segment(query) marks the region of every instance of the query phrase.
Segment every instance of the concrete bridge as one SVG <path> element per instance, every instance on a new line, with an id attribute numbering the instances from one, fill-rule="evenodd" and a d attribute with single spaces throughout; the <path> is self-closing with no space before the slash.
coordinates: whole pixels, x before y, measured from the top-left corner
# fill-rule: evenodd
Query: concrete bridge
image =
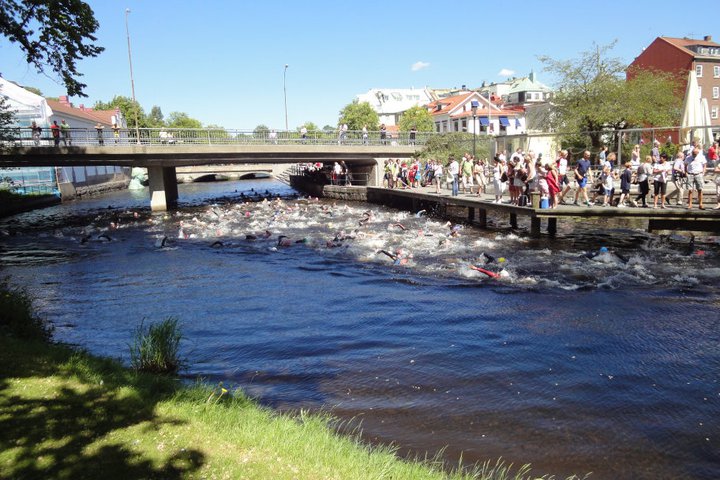
<path id="1" fill-rule="evenodd" d="M 15 146 L 3 149 L 0 155 L 0 167 L 49 166 L 93 166 L 110 165 L 147 168 L 148 172 L 152 211 L 164 210 L 177 205 L 178 196 L 177 181 L 177 169 L 181 167 L 224 165 L 265 165 L 268 169 L 275 165 L 305 163 L 344 161 L 354 173 L 364 174 L 368 179 L 368 185 L 381 185 L 385 160 L 389 158 L 410 159 L 420 146 L 394 143 L 382 144 L 304 144 L 299 142 L 282 144 L 152 144 L 148 145 L 127 143 L 119 144 L 64 146 Z"/>
<path id="2" fill-rule="evenodd" d="M 236 180 L 256 178 L 278 177 L 284 173 L 289 166 L 286 164 L 243 164 L 241 165 L 208 165 L 177 167 L 176 174 L 178 183 L 187 183 L 218 180 Z"/>

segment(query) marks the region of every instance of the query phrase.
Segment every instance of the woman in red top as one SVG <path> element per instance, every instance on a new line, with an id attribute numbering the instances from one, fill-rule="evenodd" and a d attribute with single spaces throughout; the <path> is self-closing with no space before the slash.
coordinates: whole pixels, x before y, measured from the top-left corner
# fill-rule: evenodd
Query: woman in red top
<path id="1" fill-rule="evenodd" d="M 549 200 L 551 204 L 551 208 L 556 208 L 558 204 L 557 196 L 560 191 L 560 184 L 558 171 L 555 163 L 550 163 L 548 166 L 548 172 L 547 170 L 546 180 L 548 185 L 549 195 Z"/>

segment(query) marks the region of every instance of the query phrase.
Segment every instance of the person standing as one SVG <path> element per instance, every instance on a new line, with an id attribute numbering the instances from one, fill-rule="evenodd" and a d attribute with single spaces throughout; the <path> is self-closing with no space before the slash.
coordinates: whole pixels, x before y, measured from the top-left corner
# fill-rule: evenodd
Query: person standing
<path id="1" fill-rule="evenodd" d="M 112 130 L 114 142 L 116 144 L 118 143 L 120 136 L 120 130 L 117 124 L 113 124 L 112 126 Z"/>
<path id="2" fill-rule="evenodd" d="M 68 145 L 72 146 L 72 141 L 70 129 L 70 125 L 63 119 L 62 118 L 60 126 L 60 130 L 62 135 L 62 139 L 65 146 L 69 146 Z"/>
<path id="3" fill-rule="evenodd" d="M 104 126 L 100 123 L 98 122 L 95 126 L 96 133 L 97 137 L 98 145 L 103 146 L 104 144 Z"/>
<path id="4" fill-rule="evenodd" d="M 585 150 L 581 159 L 577 163 L 574 171 L 576 180 L 578 184 L 578 189 L 575 194 L 575 199 L 574 204 L 577 205 L 581 193 L 588 208 L 592 206 L 587 195 L 587 188 L 590 165 L 590 151 Z"/>
<path id="5" fill-rule="evenodd" d="M 416 137 L 417 129 L 415 125 L 413 125 L 409 132 L 409 144 L 414 146 L 416 141 Z"/>
<path id="6" fill-rule="evenodd" d="M 60 128 L 56 120 L 55 120 L 51 126 L 51 134 L 53 138 L 54 146 L 58 147 L 60 143 Z"/>
<path id="7" fill-rule="evenodd" d="M 452 155 L 449 157 L 450 163 L 448 167 L 448 172 L 452 179 L 452 196 L 458 196 L 459 192 L 458 178 L 460 171 L 459 165 L 456 159 Z"/>
<path id="8" fill-rule="evenodd" d="M 506 169 L 505 161 L 499 155 L 495 157 L 495 164 L 493 168 L 493 180 L 495 195 L 495 201 L 492 203 L 502 203 L 502 198 L 504 191 L 506 182 L 508 181 L 508 177 Z"/>
<path id="9" fill-rule="evenodd" d="M 642 207 L 646 208 L 648 207 L 646 197 L 649 192 L 649 178 L 653 171 L 652 162 L 652 156 L 648 154 L 645 158 L 645 162 L 639 166 L 636 172 L 639 191 L 639 194 L 633 202 L 633 206 L 637 207 L 637 200 L 642 200 Z"/>
<path id="10" fill-rule="evenodd" d="M 621 193 L 620 197 L 618 201 L 617 207 L 625 207 L 625 201 L 629 196 L 632 183 L 632 179 L 633 175 L 632 166 L 631 162 L 626 162 L 624 171 L 620 175 L 620 182 Z"/>
<path id="11" fill-rule="evenodd" d="M 671 168 L 671 165 L 667 161 L 667 154 L 663 153 L 659 156 L 660 160 L 659 163 L 655 164 L 653 168 L 654 182 L 653 181 L 654 191 L 653 208 L 657 208 L 658 198 L 660 198 L 661 204 L 660 208 L 665 209 L 665 199 L 667 191 L 667 178 Z"/>
<path id="12" fill-rule="evenodd" d="M 442 162 L 436 160 L 434 167 L 434 174 L 433 178 L 436 189 L 436 194 L 441 194 L 441 184 L 443 172 L 443 167 Z"/>
<path id="13" fill-rule="evenodd" d="M 704 209 L 703 202 L 703 197 L 704 175 L 706 171 L 707 162 L 701 148 L 696 146 L 692 151 L 692 158 L 686 168 L 688 180 L 688 209 L 692 209 L 693 203 L 693 192 L 698 191 L 698 201 L 699 209 Z"/>
<path id="14" fill-rule="evenodd" d="M 675 157 L 672 167 L 672 181 L 675 189 L 671 194 L 667 196 L 668 200 L 675 197 L 677 207 L 683 204 L 684 193 L 687 182 L 686 168 L 685 161 L 685 156 L 682 152 L 678 152 Z"/>
<path id="15" fill-rule="evenodd" d="M 718 150 L 718 142 L 713 142 L 707 152 L 707 156 L 708 166 L 712 168 L 717 167 L 719 155 Z"/>
<path id="16" fill-rule="evenodd" d="M 600 149 L 599 153 L 598 154 L 598 163 L 603 169 L 607 158 L 607 147 L 603 145 Z"/>
<path id="17" fill-rule="evenodd" d="M 365 124 L 362 129 L 362 139 L 363 145 L 368 145 L 369 143 L 369 139 L 367 127 Z"/>
<path id="18" fill-rule="evenodd" d="M 640 149 L 640 145 L 636 144 L 636 146 L 635 144 L 631 153 L 631 168 L 636 172 L 641 163 L 641 159 L 640 158 L 641 154 Z"/>
<path id="19" fill-rule="evenodd" d="M 381 144 L 385 145 L 386 144 L 387 134 L 387 130 L 385 124 L 381 124 L 380 129 L 380 140 Z"/>
<path id="20" fill-rule="evenodd" d="M 564 198 L 566 194 L 570 191 L 570 183 L 567 177 L 567 173 L 568 163 L 567 157 L 568 153 L 567 150 L 560 150 L 558 153 L 558 157 L 556 161 L 558 176 L 559 181 L 558 186 L 561 191 L 559 197 L 559 203 L 565 203 Z"/>
<path id="21" fill-rule="evenodd" d="M 301 137 L 301 141 L 304 145 L 306 143 L 307 139 L 307 134 L 308 132 L 306 126 L 303 125 L 300 130 Z"/>
<path id="22" fill-rule="evenodd" d="M 34 120 L 31 125 L 31 135 L 35 146 L 39 146 L 40 145 L 40 141 L 42 130 L 42 128 L 38 126 L 36 122 Z"/>

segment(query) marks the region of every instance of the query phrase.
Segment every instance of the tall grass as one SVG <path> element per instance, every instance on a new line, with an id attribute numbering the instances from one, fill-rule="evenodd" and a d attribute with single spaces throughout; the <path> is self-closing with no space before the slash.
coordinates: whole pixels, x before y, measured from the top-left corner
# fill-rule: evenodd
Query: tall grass
<path id="1" fill-rule="evenodd" d="M 168 317 L 163 320 L 146 328 L 143 320 L 134 333 L 133 343 L 130 347 L 131 363 L 134 369 L 138 371 L 159 374 L 176 374 L 182 366 L 182 362 L 179 356 L 179 344 L 182 339 L 182 335 L 177 317 Z"/>
<path id="2" fill-rule="evenodd" d="M 28 292 L 23 288 L 19 288 L 9 287 L 6 280 L 0 280 L 0 330 L 19 338 L 30 340 L 40 340 L 47 341 L 51 338 L 53 329 L 51 325 L 44 320 L 35 315 L 32 305 L 32 298 Z"/>

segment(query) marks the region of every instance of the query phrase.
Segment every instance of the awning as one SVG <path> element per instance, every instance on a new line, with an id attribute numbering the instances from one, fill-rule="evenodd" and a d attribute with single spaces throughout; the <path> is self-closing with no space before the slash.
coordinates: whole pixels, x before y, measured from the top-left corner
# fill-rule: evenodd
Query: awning
<path id="1" fill-rule="evenodd" d="M 480 118 L 479 116 L 480 125 L 483 126 L 488 126 L 489 124 L 489 122 L 488 117 L 481 116 Z"/>
<path id="2" fill-rule="evenodd" d="M 508 118 L 504 116 L 501 116 L 499 117 L 500 125 L 505 127 L 509 127 L 510 125 Z"/>

